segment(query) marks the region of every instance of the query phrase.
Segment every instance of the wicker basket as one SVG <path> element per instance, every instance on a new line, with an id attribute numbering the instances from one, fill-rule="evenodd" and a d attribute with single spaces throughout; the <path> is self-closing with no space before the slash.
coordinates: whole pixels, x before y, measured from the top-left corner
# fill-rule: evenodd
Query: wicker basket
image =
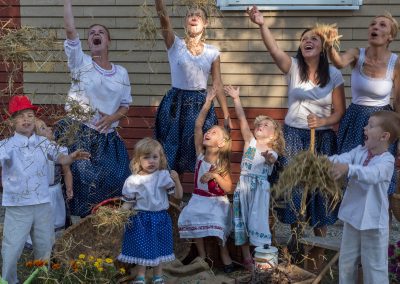
<path id="1" fill-rule="evenodd" d="M 94 215 L 90 215 L 82 219 L 82 221 L 70 227 L 64 232 L 63 236 L 56 241 L 53 254 L 60 261 L 68 262 L 71 260 L 75 259 L 81 254 L 91 255 L 96 258 L 110 258 L 114 259 L 119 255 L 122 244 L 123 228 L 114 231 L 113 235 L 105 235 L 94 226 Z M 177 259 L 182 260 L 187 256 L 190 250 L 190 246 L 185 239 L 180 239 L 177 224 L 179 215 L 181 211 L 177 205 L 171 202 L 168 211 L 171 217 L 173 224 L 174 251 Z M 117 198 L 115 198 L 104 201 L 94 208 L 94 212 L 99 206 L 120 204 L 121 201 Z"/>

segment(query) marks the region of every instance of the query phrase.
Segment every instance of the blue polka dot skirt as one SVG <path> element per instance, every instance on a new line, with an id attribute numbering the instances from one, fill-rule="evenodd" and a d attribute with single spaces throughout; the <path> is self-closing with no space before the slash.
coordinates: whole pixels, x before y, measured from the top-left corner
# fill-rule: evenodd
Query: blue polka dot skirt
<path id="1" fill-rule="evenodd" d="M 339 126 L 338 137 L 338 152 L 339 154 L 350 151 L 357 146 L 364 144 L 364 128 L 368 123 L 369 118 L 371 114 L 377 111 L 384 110 L 392 110 L 390 105 L 383 106 L 381 107 L 365 106 L 354 104 L 350 104 L 346 111 L 344 116 L 341 121 Z M 394 193 L 396 190 L 396 179 L 395 168 L 388 191 L 389 195 Z M 397 151 L 397 145 L 398 141 L 389 146 L 389 151 L 396 159 Z"/>
<path id="2" fill-rule="evenodd" d="M 71 166 L 73 181 L 74 196 L 69 205 L 71 211 L 71 215 L 76 215 L 84 217 L 90 214 L 92 207 L 104 200 L 114 197 L 122 195 L 122 188 L 125 181 L 131 173 L 129 167 L 129 157 L 124 143 L 121 139 L 116 131 L 106 134 L 102 134 L 90 128 L 83 124 L 69 118 L 65 118 L 57 123 L 55 132 L 56 140 L 68 147 L 69 154 L 79 149 L 85 150 L 91 154 L 90 160 L 83 160 L 75 161 Z M 73 141 L 66 141 L 65 137 L 71 137 L 73 135 Z"/>
<path id="3" fill-rule="evenodd" d="M 310 226 L 315 227 L 320 227 L 336 223 L 339 206 L 335 208 L 329 208 L 330 201 L 326 199 L 317 191 L 308 195 L 306 202 L 307 207 L 305 219 L 301 220 L 299 218 L 300 207 L 302 195 L 302 188 L 297 188 L 293 190 L 292 200 L 288 202 L 285 208 L 279 209 L 277 210 L 277 214 L 280 221 L 287 224 L 293 224 L 299 221 L 307 221 Z M 310 130 L 291 127 L 287 125 L 284 125 L 284 134 L 286 145 L 286 156 L 277 158 L 280 164 L 284 167 L 289 164 L 293 157 L 302 151 L 309 149 L 310 143 Z M 325 155 L 332 155 L 336 153 L 336 136 L 334 131 L 329 129 L 330 130 L 316 130 L 315 137 L 315 149 L 317 153 Z"/>
<path id="4" fill-rule="evenodd" d="M 175 259 L 173 248 L 173 239 L 172 222 L 167 210 L 161 211 L 138 211 L 136 215 L 131 216 L 128 223 L 126 224 L 121 253 L 118 257 L 118 260 L 125 263 L 136 264 L 146 266 L 157 266 L 161 263 L 171 261 Z"/>
<path id="5" fill-rule="evenodd" d="M 196 163 L 196 157 L 194 141 L 194 128 L 195 122 L 205 101 L 206 95 L 206 90 L 192 91 L 171 88 L 164 97 L 157 111 L 155 127 L 155 138 L 163 145 L 167 158 L 168 163 L 170 168 L 175 170 L 180 173 L 185 172 L 194 172 L 194 168 Z M 212 104 L 203 127 L 203 132 L 205 132 L 214 125 L 218 124 L 218 121 Z"/>

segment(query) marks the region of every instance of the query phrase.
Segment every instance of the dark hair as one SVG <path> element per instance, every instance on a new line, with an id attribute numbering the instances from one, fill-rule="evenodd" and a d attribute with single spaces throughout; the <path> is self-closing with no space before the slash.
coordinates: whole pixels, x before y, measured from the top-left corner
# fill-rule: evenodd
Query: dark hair
<path id="1" fill-rule="evenodd" d="M 320 58 L 317 71 L 317 81 L 318 85 L 322 88 L 326 86 L 330 80 L 329 66 L 329 62 L 327 54 L 324 48 L 320 54 Z M 297 51 L 297 53 L 295 57 L 298 61 L 298 62 L 300 77 L 301 82 L 305 82 L 309 81 L 309 73 L 308 66 L 305 62 L 304 58 L 301 51 L 301 50 L 300 46 Z M 306 28 L 301 35 L 300 39 L 303 39 L 302 38 L 306 32 L 313 30 L 309 28 Z M 324 46 L 324 40 L 320 37 L 322 42 L 322 46 Z"/>
<path id="2" fill-rule="evenodd" d="M 394 143 L 396 140 L 400 138 L 400 115 L 397 113 L 393 111 L 385 110 L 381 110 L 383 111 L 379 111 L 372 113 L 370 117 L 375 117 L 379 119 L 378 125 L 379 123 L 379 125 L 384 131 L 389 133 L 390 135 L 388 142 L 390 144 Z"/>
<path id="3" fill-rule="evenodd" d="M 90 30 L 95 26 L 100 26 L 104 28 L 107 33 L 108 37 L 108 40 L 111 40 L 111 37 L 109 29 L 105 26 L 101 24 L 91 24 L 93 25 L 89 26 L 88 30 L 88 34 Z"/>

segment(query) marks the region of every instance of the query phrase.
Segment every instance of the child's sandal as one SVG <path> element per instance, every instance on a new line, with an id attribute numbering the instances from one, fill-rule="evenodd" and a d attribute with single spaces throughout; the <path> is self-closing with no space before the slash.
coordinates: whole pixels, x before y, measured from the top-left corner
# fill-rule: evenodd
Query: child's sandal
<path id="1" fill-rule="evenodd" d="M 165 282 L 163 278 L 161 277 L 163 276 L 155 276 L 154 278 L 153 276 L 152 284 L 165 284 Z"/>
<path id="2" fill-rule="evenodd" d="M 129 283 L 132 284 L 145 284 L 145 278 L 141 276 L 136 277 L 132 282 Z"/>
<path id="3" fill-rule="evenodd" d="M 254 260 L 251 258 L 245 258 L 243 261 L 243 265 L 246 269 L 246 270 L 250 271 L 250 272 L 254 270 Z"/>

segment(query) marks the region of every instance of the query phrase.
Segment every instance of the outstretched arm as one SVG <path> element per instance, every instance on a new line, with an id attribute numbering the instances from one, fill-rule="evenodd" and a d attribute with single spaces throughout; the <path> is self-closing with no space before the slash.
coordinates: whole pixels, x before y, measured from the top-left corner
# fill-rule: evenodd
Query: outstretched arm
<path id="1" fill-rule="evenodd" d="M 359 53 L 359 49 L 355 48 L 352 48 L 343 53 L 339 54 L 339 53 L 333 46 L 329 46 L 327 49 L 328 53 L 328 56 L 334 66 L 340 69 L 344 68 L 350 65 L 353 68 L 358 59 Z"/>
<path id="2" fill-rule="evenodd" d="M 58 158 L 57 159 L 57 163 L 61 164 L 62 165 L 71 165 L 74 161 L 79 160 L 88 160 L 90 157 L 90 153 L 80 150 L 78 150 L 68 155 L 66 155 L 60 154 Z"/>
<path id="3" fill-rule="evenodd" d="M 209 110 L 211 106 L 212 102 L 216 95 L 216 90 L 213 88 L 207 92 L 207 95 L 206 100 L 197 118 L 195 123 L 194 138 L 196 153 L 197 156 L 203 152 L 203 126 Z"/>
<path id="4" fill-rule="evenodd" d="M 279 47 L 276 42 L 275 39 L 266 24 L 265 24 L 263 16 L 256 6 L 251 7 L 253 8 L 247 10 L 251 21 L 256 24 L 259 25 L 263 41 L 266 47 L 279 69 L 285 74 L 289 72 L 291 65 L 291 60 L 290 56 Z"/>
<path id="5" fill-rule="evenodd" d="M 213 87 L 217 92 L 216 96 L 219 104 L 223 112 L 224 118 L 224 124 L 225 128 L 232 128 L 232 124 L 230 118 L 229 112 L 228 110 L 226 98 L 224 94 L 223 85 L 221 77 L 220 66 L 220 57 L 219 57 L 212 63 L 212 67 L 211 71 L 213 83 Z"/>
<path id="6" fill-rule="evenodd" d="M 173 32 L 173 31 L 170 19 L 167 13 L 167 12 L 164 1 L 162 0 L 156 0 L 155 2 L 156 10 L 160 20 L 161 29 L 161 33 L 164 39 L 167 49 L 168 49 L 173 45 L 175 36 Z"/>
<path id="7" fill-rule="evenodd" d="M 72 6 L 71 1 L 73 0 L 64 0 L 64 25 L 66 33 L 67 39 L 73 40 L 76 39 L 77 35 L 77 32 L 75 27 L 74 18 L 72 11 Z"/>
<path id="8" fill-rule="evenodd" d="M 239 121 L 241 133 L 244 140 L 245 144 L 244 148 L 246 149 L 247 148 L 250 141 L 253 137 L 253 135 L 248 124 L 240 99 L 240 88 L 238 87 L 229 86 L 225 86 L 224 90 L 233 100 L 237 117 Z"/>

